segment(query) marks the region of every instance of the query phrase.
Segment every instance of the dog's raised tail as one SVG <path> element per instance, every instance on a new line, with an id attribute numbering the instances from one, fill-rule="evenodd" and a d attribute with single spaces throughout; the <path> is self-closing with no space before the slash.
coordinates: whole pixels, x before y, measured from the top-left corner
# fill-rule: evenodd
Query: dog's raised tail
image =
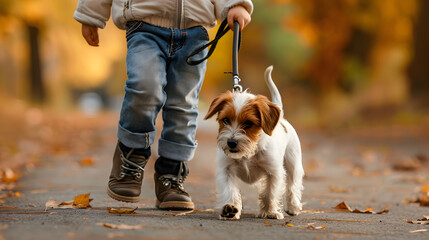
<path id="1" fill-rule="evenodd" d="M 273 68 L 272 64 L 271 66 L 267 67 L 267 68 L 265 71 L 265 81 L 270 92 L 271 96 L 271 101 L 275 104 L 282 109 L 283 109 L 283 106 L 281 96 L 279 91 L 272 79 L 271 75 Z"/>

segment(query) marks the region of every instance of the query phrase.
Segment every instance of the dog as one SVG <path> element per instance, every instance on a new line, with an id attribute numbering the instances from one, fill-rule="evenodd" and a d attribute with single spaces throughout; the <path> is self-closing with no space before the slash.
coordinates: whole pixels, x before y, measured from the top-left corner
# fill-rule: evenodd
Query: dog
<path id="1" fill-rule="evenodd" d="M 302 164 L 301 146 L 297 133 L 291 124 L 283 118 L 282 100 L 279 92 L 271 77 L 273 67 L 269 66 L 265 72 L 265 81 L 271 94 L 271 101 L 265 96 L 252 94 L 247 91 L 241 92 L 234 92 L 228 91 L 215 98 L 212 102 L 204 119 L 208 119 L 216 114 L 219 127 L 217 139 L 218 151 L 217 158 L 218 162 L 217 175 L 218 199 L 223 207 L 219 217 L 224 220 L 235 220 L 240 219 L 242 208 L 242 201 L 240 192 L 237 185 L 236 178 L 240 179 L 245 183 L 257 185 L 259 193 L 259 209 L 258 218 L 283 219 L 283 196 L 286 195 L 287 213 L 292 216 L 298 215 L 302 209 L 301 199 L 302 195 L 304 170 Z"/>

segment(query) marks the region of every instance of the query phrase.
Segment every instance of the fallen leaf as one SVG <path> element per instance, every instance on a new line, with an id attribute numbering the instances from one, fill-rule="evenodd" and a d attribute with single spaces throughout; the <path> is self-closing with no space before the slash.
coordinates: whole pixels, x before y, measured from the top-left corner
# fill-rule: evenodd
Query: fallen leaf
<path id="1" fill-rule="evenodd" d="M 45 211 L 50 208 L 58 208 L 59 204 L 58 205 L 57 201 L 53 200 L 48 200 L 45 204 Z"/>
<path id="2" fill-rule="evenodd" d="M 421 207 L 422 206 L 429 206 L 429 195 L 421 195 L 418 200 Z"/>
<path id="3" fill-rule="evenodd" d="M 56 200 L 49 200 L 49 201 L 45 203 L 45 211 L 50 208 L 63 208 L 61 209 L 70 208 L 75 208 L 75 206 L 73 206 L 73 201 L 65 202 L 58 203 Z"/>
<path id="4" fill-rule="evenodd" d="M 377 212 L 372 210 L 372 208 L 366 207 L 366 209 L 364 210 L 354 209 L 353 211 L 351 208 L 348 204 L 343 201 L 335 207 L 334 207 L 335 209 L 344 210 L 354 213 L 374 214 L 376 214 L 388 213 L 389 209 L 386 208 L 382 210 L 378 211 Z"/>
<path id="5" fill-rule="evenodd" d="M 75 206 L 77 208 L 82 209 L 90 207 L 90 201 L 92 201 L 92 199 L 89 199 L 90 193 L 86 194 L 81 194 L 76 197 L 73 202 L 73 206 Z"/>
<path id="6" fill-rule="evenodd" d="M 115 229 L 128 230 L 133 230 L 140 229 L 144 226 L 143 224 L 137 225 L 118 224 L 103 223 L 97 223 L 98 226 L 103 226 L 107 228 Z"/>
<path id="7" fill-rule="evenodd" d="M 335 207 L 335 209 L 344 210 L 350 211 L 351 212 L 352 210 L 348 204 L 343 201 L 344 202 L 342 202 Z"/>
<path id="8" fill-rule="evenodd" d="M 304 228 L 313 229 L 317 230 L 324 229 L 327 227 L 323 225 L 321 226 L 314 226 L 314 223 L 309 223 L 306 225 L 294 225 L 288 222 L 285 222 L 285 224 L 280 224 L 282 225 L 290 227 L 299 228 Z"/>
<path id="9" fill-rule="evenodd" d="M 122 208 L 108 208 L 109 213 L 122 214 L 134 214 L 138 207 L 134 208 L 120 207 Z"/>
<path id="10" fill-rule="evenodd" d="M 409 223 L 416 224 L 420 224 L 425 225 L 429 224 L 429 216 L 425 216 L 421 219 L 419 219 L 415 221 L 411 220 L 405 220 Z"/>
<path id="11" fill-rule="evenodd" d="M 18 180 L 18 176 L 12 169 L 8 168 L 7 168 L 3 171 L 2 176 L 2 181 L 5 183 L 12 183 L 17 181 Z"/>
<path id="12" fill-rule="evenodd" d="M 73 201 L 68 201 L 66 202 L 62 202 L 59 204 L 57 205 L 60 206 L 72 206 L 69 208 L 74 208 L 72 207 L 73 205 Z"/>
<path id="13" fill-rule="evenodd" d="M 79 160 L 79 164 L 82 166 L 86 167 L 89 166 L 93 166 L 95 163 L 96 162 L 94 158 L 92 157 L 86 156 L 88 157 L 84 157 Z"/>
<path id="14" fill-rule="evenodd" d="M 326 226 L 324 225 L 319 226 L 315 226 L 312 224 L 308 224 L 307 228 L 312 229 L 318 230 L 322 229 L 326 229 Z"/>

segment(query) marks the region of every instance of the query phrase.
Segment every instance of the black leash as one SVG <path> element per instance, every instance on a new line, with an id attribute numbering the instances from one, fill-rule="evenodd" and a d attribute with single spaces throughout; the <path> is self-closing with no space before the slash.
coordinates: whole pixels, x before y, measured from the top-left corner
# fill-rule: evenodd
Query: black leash
<path id="1" fill-rule="evenodd" d="M 208 59 L 213 53 L 219 40 L 230 30 L 227 20 L 226 18 L 220 25 L 218 30 L 214 39 L 208 43 L 200 47 L 195 50 L 188 56 L 186 60 L 188 64 L 193 65 L 197 65 Z M 232 72 L 234 83 L 233 87 L 233 91 L 237 91 L 242 92 L 242 86 L 238 84 L 241 80 L 238 73 L 238 52 L 240 48 L 241 40 L 241 33 L 239 29 L 239 24 L 236 20 L 234 23 L 233 53 L 233 72 Z M 195 60 L 191 60 L 191 58 L 202 51 L 210 46 L 209 50 L 206 56 L 201 59 Z"/>
<path id="2" fill-rule="evenodd" d="M 233 46 L 233 57 L 232 55 L 233 61 L 233 70 L 232 72 L 234 85 L 233 86 L 233 91 L 236 92 L 234 91 L 242 92 L 243 89 L 242 86 L 238 83 L 242 81 L 239 77 L 238 66 L 238 54 L 240 46 L 241 40 L 241 33 L 239 29 L 239 23 L 236 21 L 234 21 L 234 27 Z"/>

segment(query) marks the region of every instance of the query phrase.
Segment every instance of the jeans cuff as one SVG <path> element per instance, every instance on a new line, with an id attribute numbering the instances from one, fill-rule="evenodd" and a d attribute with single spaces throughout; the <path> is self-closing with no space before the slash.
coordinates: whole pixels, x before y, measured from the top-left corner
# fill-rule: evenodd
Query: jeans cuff
<path id="1" fill-rule="evenodd" d="M 153 143 L 155 138 L 156 133 L 155 131 L 144 133 L 134 133 L 124 128 L 119 124 L 118 125 L 117 137 L 121 143 L 130 148 L 146 148 L 150 147 Z"/>
<path id="2" fill-rule="evenodd" d="M 179 161 L 185 161 L 183 162 L 190 161 L 194 157 L 195 151 L 197 147 L 197 143 L 194 144 L 196 145 L 188 145 L 180 144 L 168 141 L 163 139 L 159 139 L 158 154 L 163 157 L 176 160 Z"/>

